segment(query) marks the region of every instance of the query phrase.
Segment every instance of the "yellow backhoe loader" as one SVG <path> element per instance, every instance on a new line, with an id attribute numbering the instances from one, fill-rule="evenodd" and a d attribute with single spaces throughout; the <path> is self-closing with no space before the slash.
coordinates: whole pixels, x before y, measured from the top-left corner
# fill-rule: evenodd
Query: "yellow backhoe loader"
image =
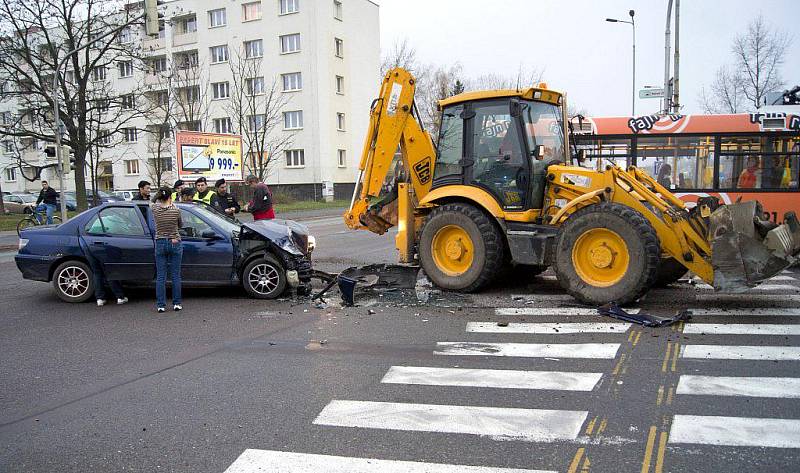
<path id="1" fill-rule="evenodd" d="M 692 209 L 639 168 L 622 169 L 610 163 L 602 172 L 572 164 L 581 158 L 571 151 L 564 96 L 543 84 L 522 90 L 496 90 L 465 93 L 439 101 L 441 116 L 437 145 L 420 124 L 414 101 L 415 81 L 410 73 L 398 67 L 385 74 L 378 97 L 371 106 L 369 127 L 360 162 L 360 172 L 350 209 L 344 215 L 345 224 L 353 229 L 364 228 L 381 235 L 396 224 L 400 263 L 420 264 L 432 282 L 443 289 L 473 292 L 493 281 L 502 269 L 513 268 L 522 278 L 552 267 L 562 288 L 581 301 L 588 304 L 629 303 L 643 296 L 654 284 L 674 282 L 689 270 L 719 290 L 740 291 L 753 287 L 796 261 L 800 248 L 800 226 L 793 212 L 787 213 L 781 226 L 762 221 L 757 201 L 722 206 L 715 198 L 704 198 Z"/>

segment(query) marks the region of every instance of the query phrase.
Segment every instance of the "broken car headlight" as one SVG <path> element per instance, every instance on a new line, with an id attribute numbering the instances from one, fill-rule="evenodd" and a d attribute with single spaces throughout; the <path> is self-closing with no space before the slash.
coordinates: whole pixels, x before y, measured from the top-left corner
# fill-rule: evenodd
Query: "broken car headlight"
<path id="1" fill-rule="evenodd" d="M 308 236 L 307 251 L 309 254 L 313 252 L 316 246 L 316 241 L 314 236 L 310 235 Z"/>

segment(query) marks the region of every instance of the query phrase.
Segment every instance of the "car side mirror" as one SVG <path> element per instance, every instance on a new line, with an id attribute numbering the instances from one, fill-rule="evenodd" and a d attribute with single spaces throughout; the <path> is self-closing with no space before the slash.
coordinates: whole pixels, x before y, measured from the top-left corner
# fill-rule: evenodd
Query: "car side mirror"
<path id="1" fill-rule="evenodd" d="M 202 232 L 201 236 L 203 239 L 216 240 L 220 240 L 223 238 L 222 237 L 212 230 L 207 230 Z"/>

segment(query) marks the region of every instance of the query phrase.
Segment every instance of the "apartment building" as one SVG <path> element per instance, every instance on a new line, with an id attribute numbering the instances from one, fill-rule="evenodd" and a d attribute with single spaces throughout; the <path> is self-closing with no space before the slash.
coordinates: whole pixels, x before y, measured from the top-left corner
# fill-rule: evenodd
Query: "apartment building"
<path id="1" fill-rule="evenodd" d="M 109 81 L 124 105 L 141 100 L 160 100 L 175 95 L 189 101 L 203 101 L 203 109 L 195 120 L 177 124 L 177 128 L 220 133 L 237 132 L 230 111 L 231 90 L 237 82 L 245 85 L 248 95 L 262 94 L 275 80 L 281 97 L 280 124 L 274 132 L 289 135 L 291 143 L 277 156 L 273 156 L 266 183 L 304 197 L 320 197 L 324 189 L 334 189 L 337 198 L 349 198 L 356 177 L 359 155 L 368 124 L 369 105 L 378 91 L 380 59 L 378 5 L 369 0 L 171 0 L 158 7 L 166 14 L 158 37 L 145 36 L 143 30 L 131 28 L 120 33 L 118 41 L 139 41 L 145 56 L 144 67 L 124 61 L 117 62 L 116 67 L 97 72 L 99 80 Z M 147 132 L 161 125 L 151 117 L 134 120 L 114 138 L 119 144 L 102 151 L 97 173 L 99 188 L 107 190 L 134 189 L 139 180 L 152 180 L 153 167 L 161 168 L 164 182 L 175 179 L 174 130 L 163 130 L 163 142 L 159 151 L 155 133 Z M 0 153 L 4 192 L 39 189 L 39 182 L 26 182 L 9 162 L 9 153 Z M 191 84 L 168 83 L 171 89 L 183 85 L 186 90 L 165 90 L 164 71 L 193 69 L 199 78 Z M 259 70 L 248 69 L 248 77 L 235 77 L 231 61 L 256 60 Z M 43 143 L 35 143 L 25 151 L 27 162 L 43 162 Z M 256 113 L 249 117 L 247 126 L 258 127 L 262 119 Z M 46 169 L 41 177 L 55 182 L 57 178 L 54 169 Z M 11 144 L 5 143 L 0 151 L 11 151 Z M 67 179 L 70 188 L 75 187 L 71 173 Z M 161 165 L 153 166 L 160 155 Z"/>

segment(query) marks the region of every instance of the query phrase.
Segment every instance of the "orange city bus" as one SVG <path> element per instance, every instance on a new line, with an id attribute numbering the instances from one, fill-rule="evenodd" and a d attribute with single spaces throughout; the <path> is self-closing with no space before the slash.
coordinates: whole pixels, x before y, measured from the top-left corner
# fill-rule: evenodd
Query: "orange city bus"
<path id="1" fill-rule="evenodd" d="M 584 166 L 600 168 L 612 161 L 623 167 L 633 164 L 643 169 L 686 202 L 694 202 L 700 197 L 711 195 L 719 197 L 725 203 L 755 199 L 763 204 L 765 218 L 777 222 L 781 221 L 785 212 L 793 210 L 800 214 L 800 112 L 788 111 L 722 115 L 669 115 L 663 116 L 574 118 L 572 122 L 577 148 L 586 152 Z"/>

